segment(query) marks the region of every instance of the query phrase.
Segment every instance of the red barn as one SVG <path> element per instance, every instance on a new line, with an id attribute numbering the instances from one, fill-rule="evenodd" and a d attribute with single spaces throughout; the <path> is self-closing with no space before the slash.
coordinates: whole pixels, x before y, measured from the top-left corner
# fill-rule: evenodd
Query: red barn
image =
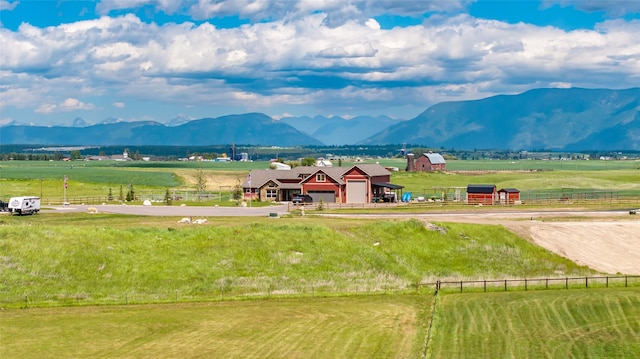
<path id="1" fill-rule="evenodd" d="M 520 201 L 520 191 L 514 188 L 504 188 L 498 191 L 499 204 L 513 204 L 517 202 L 515 201 Z"/>
<path id="2" fill-rule="evenodd" d="M 467 185 L 467 203 L 471 205 L 491 205 L 495 204 L 497 196 L 496 187 L 495 185 Z"/>
<path id="3" fill-rule="evenodd" d="M 413 167 L 415 171 L 424 171 L 428 172 L 437 171 L 446 171 L 446 162 L 443 156 L 437 153 L 425 153 L 420 156 L 416 159 Z"/>

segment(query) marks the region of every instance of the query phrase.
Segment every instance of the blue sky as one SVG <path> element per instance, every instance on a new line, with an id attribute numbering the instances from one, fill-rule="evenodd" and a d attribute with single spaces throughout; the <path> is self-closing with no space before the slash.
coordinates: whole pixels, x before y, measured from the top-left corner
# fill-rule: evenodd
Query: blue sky
<path id="1" fill-rule="evenodd" d="M 162 123 L 177 117 L 192 119 L 258 111 L 277 119 L 288 116 L 335 116 L 382 115 L 409 120 L 437 102 L 477 99 L 500 94 L 513 94 L 540 87 L 628 88 L 640 86 L 640 0 L 542 0 L 538 1 L 504 0 L 416 0 L 367 1 L 363 0 L 142 0 L 68 1 L 0 0 L 0 124 L 69 125 L 78 116 L 92 125 L 111 118 L 121 121 L 155 120 Z"/>

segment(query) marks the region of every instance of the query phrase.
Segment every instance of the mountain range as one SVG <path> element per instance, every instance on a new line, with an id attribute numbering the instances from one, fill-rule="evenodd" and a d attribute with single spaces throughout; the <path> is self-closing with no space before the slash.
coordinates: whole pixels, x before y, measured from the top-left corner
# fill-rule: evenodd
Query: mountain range
<path id="1" fill-rule="evenodd" d="M 108 119 L 99 124 L 90 125 L 80 118 L 73 119 L 73 126 L 34 126 L 11 124 L 0 127 L 0 144 L 69 145 L 131 145 L 200 146 L 228 144 L 290 146 L 409 144 L 433 148 L 534 150 L 538 149 L 561 150 L 640 150 L 640 88 L 620 90 L 571 88 L 567 89 L 535 89 L 516 95 L 500 95 L 478 100 L 435 103 L 413 119 L 402 121 L 383 116 L 360 116 L 348 119 L 341 117 L 288 117 L 277 120 L 259 112 L 193 120 L 183 117 L 174 118 L 164 124 L 152 121 L 126 122 Z"/>

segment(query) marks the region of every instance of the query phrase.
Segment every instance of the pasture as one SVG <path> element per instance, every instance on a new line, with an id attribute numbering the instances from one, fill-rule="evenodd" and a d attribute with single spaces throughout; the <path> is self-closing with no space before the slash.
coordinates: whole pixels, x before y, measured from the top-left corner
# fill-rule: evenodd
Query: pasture
<path id="1" fill-rule="evenodd" d="M 414 358 L 422 356 L 433 297 L 431 288 L 416 289 L 416 285 L 441 280 L 583 276 L 597 275 L 598 271 L 575 263 L 517 236 L 502 226 L 438 222 L 436 228 L 418 220 L 324 218 L 314 216 L 275 218 L 209 218 L 208 225 L 188 226 L 178 224 L 179 217 L 151 217 L 108 214 L 44 213 L 32 217 L 0 216 L 0 357 L 161 357 Z M 510 357 L 636 358 L 640 352 L 640 300 L 637 288 L 542 290 L 524 292 L 440 294 L 427 358 Z M 110 187 L 116 194 L 120 186 L 134 185 L 137 191 L 194 190 L 194 171 L 203 169 L 210 191 L 239 183 L 251 168 L 265 168 L 266 163 L 244 163 L 237 168 L 224 163 L 80 163 L 0 162 L 0 199 L 16 195 L 43 193 L 44 204 L 62 199 L 64 175 L 69 176 L 68 196 L 105 196 Z M 594 191 L 607 190 L 639 195 L 640 177 L 636 163 L 601 161 L 524 161 L 531 170 L 557 164 L 564 167 L 541 172 L 433 173 L 429 174 L 393 173 L 392 181 L 417 194 L 445 186 L 465 186 L 470 183 L 491 183 L 524 191 L 560 191 L 568 187 Z M 472 170 L 477 165 L 489 170 L 512 165 L 498 161 L 449 161 L 448 169 Z M 380 160 L 404 169 L 404 160 Z"/>
<path id="2" fill-rule="evenodd" d="M 0 312 L 2 331 L 0 342 L 0 357 L 7 358 L 268 358 L 418 358 L 423 350 L 426 328 L 432 305 L 430 297 L 415 295 L 385 295 L 326 298 L 282 299 L 203 303 L 161 304 L 155 305 L 42 308 Z"/>
<path id="3" fill-rule="evenodd" d="M 125 193 L 131 184 L 138 193 L 154 193 L 160 196 L 168 189 L 174 192 L 196 190 L 197 171 L 202 170 L 206 184 L 205 191 L 218 193 L 222 200 L 205 204 L 227 204 L 228 192 L 243 181 L 251 169 L 268 169 L 268 162 L 126 162 L 104 161 L 49 162 L 35 161 L 7 161 L 0 163 L 0 199 L 26 194 L 42 196 L 43 203 L 61 203 L 64 195 L 64 176 L 68 176 L 67 198 L 100 197 L 105 200 L 110 190 L 117 199 L 121 186 Z M 640 196 L 640 169 L 637 161 L 465 161 L 455 160 L 447 162 L 448 173 L 421 173 L 393 172 L 391 181 L 404 187 L 404 191 L 419 195 L 440 197 L 439 187 L 465 187 L 469 184 L 494 184 L 499 188 L 518 188 L 524 197 L 547 193 L 580 192 L 606 192 L 618 195 Z M 403 159 L 368 160 L 368 163 L 378 162 L 382 165 L 404 169 L 405 163 Z M 344 167 L 354 164 L 343 160 Z"/>
<path id="4" fill-rule="evenodd" d="M 433 283 L 437 279 L 461 280 L 466 279 L 592 275 L 596 272 L 530 243 L 500 226 L 447 223 L 434 231 L 418 220 L 333 219 L 308 217 L 239 219 L 211 218 L 206 226 L 186 226 L 177 224 L 177 218 L 155 218 L 102 214 L 44 213 L 30 217 L 1 216 L 0 239 L 2 279 L 0 290 L 0 305 L 4 307 L 92 304 L 113 304 L 226 299 L 255 297 L 331 295 L 349 293 L 370 293 L 414 291 L 418 283 Z"/>
<path id="5" fill-rule="evenodd" d="M 640 291 L 636 288 L 582 289 L 525 292 L 464 294 L 449 294 L 439 296 L 429 348 L 428 358 L 637 358 L 640 353 Z"/>

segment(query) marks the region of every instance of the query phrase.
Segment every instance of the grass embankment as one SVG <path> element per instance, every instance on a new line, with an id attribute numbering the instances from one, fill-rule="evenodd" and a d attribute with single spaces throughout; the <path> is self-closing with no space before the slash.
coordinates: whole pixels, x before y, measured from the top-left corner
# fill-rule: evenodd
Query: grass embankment
<path id="1" fill-rule="evenodd" d="M 175 301 L 179 300 L 212 300 L 234 296 L 313 295 L 407 290 L 422 282 L 433 282 L 437 279 L 468 279 L 589 275 L 594 272 L 528 242 L 499 226 L 456 224 L 443 224 L 444 233 L 428 229 L 419 221 L 340 220 L 311 218 L 249 219 L 213 219 L 205 226 L 178 226 L 175 218 L 169 223 L 154 219 L 101 214 L 43 214 L 31 217 L 3 217 L 0 232 L 1 267 L 0 298 L 4 306 Z M 136 224 L 145 220 L 148 224 Z"/>
<path id="2" fill-rule="evenodd" d="M 640 353 L 640 293 L 637 288 L 619 289 L 608 289 L 561 290 L 509 293 L 453 294 L 440 296 L 436 311 L 433 332 L 429 347 L 429 358 L 627 358 L 637 358 Z"/>
<path id="3" fill-rule="evenodd" d="M 0 358 L 222 358 L 418 358 L 423 349 L 426 327 L 432 303 L 423 296 L 415 295 L 388 295 L 351 297 L 242 301 L 215 303 L 167 304 L 162 305 L 55 308 L 41 308 L 0 312 L 2 331 L 0 338 Z"/>

